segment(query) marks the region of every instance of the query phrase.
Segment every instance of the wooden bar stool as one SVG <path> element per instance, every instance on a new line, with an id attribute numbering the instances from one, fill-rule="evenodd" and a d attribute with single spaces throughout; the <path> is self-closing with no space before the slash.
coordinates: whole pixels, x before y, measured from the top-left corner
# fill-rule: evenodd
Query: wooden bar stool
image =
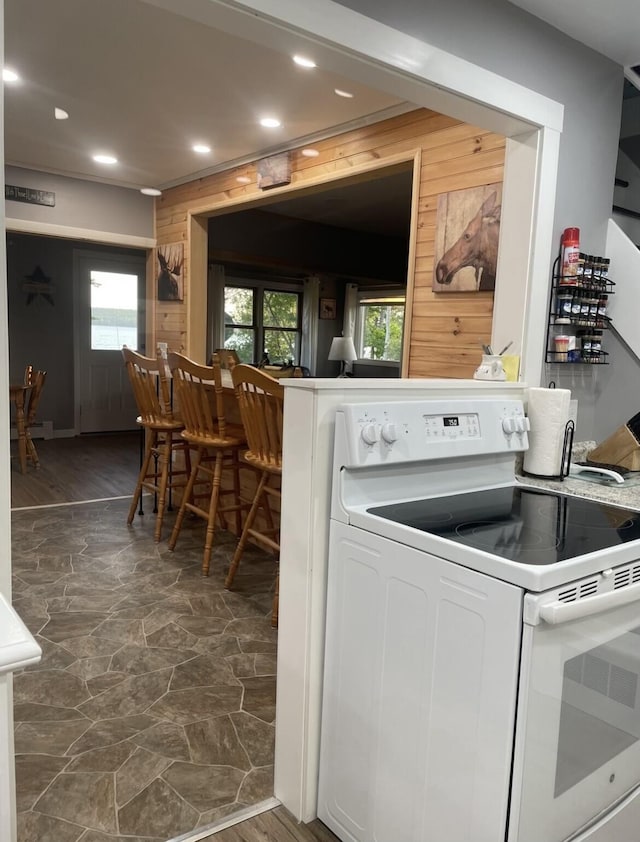
<path id="1" fill-rule="evenodd" d="M 25 375 L 25 384 L 31 386 L 25 416 L 25 429 L 27 456 L 36 468 L 40 467 L 39 459 L 37 453 L 31 434 L 31 429 L 35 422 L 39 402 L 46 377 L 46 372 L 40 370 L 34 371 L 32 367 L 28 366 Z M 28 384 L 26 379 L 28 372 Z"/>
<path id="2" fill-rule="evenodd" d="M 137 422 L 145 431 L 145 447 L 137 483 L 127 518 L 128 525 L 132 524 L 138 504 L 142 497 L 143 489 L 157 495 L 157 514 L 153 540 L 160 542 L 168 489 L 185 486 L 190 470 L 190 457 L 188 444 L 180 435 L 184 427 L 182 421 L 174 417 L 169 385 L 163 358 L 147 358 L 124 346 L 122 353 L 133 390 L 139 414 Z M 174 470 L 172 464 L 173 454 L 176 450 L 184 454 L 185 467 Z"/>
<path id="3" fill-rule="evenodd" d="M 216 518 L 220 518 L 223 528 L 227 528 L 226 514 L 234 513 L 236 533 L 240 534 L 242 510 L 249 507 L 240 498 L 239 452 L 246 444 L 243 427 L 226 422 L 220 364 L 205 367 L 177 353 L 169 353 L 168 360 L 184 427 L 182 437 L 195 451 L 189 478 L 168 546 L 170 550 L 174 549 L 187 511 L 202 517 L 207 523 L 202 569 L 202 575 L 208 576 L 215 531 Z M 231 489 L 222 489 L 222 473 L 224 468 L 230 468 L 233 484 Z M 196 493 L 196 487 L 205 487 L 204 493 Z M 207 504 L 200 505 L 197 500 L 207 498 Z M 221 503 L 223 497 L 231 497 L 230 502 Z"/>
<path id="4" fill-rule="evenodd" d="M 280 541 L 279 511 L 275 520 L 269 499 L 280 501 L 281 495 L 283 415 L 284 388 L 278 381 L 262 371 L 248 365 L 240 364 L 231 370 L 247 441 L 248 449 L 243 455 L 244 460 L 259 472 L 258 485 L 225 581 L 225 588 L 231 587 L 247 542 L 250 537 L 279 555 Z M 276 587 L 272 612 L 272 626 L 276 627 L 278 619 L 278 578 L 276 578 Z M 256 518 L 261 508 L 267 527 L 260 529 L 256 527 Z"/>

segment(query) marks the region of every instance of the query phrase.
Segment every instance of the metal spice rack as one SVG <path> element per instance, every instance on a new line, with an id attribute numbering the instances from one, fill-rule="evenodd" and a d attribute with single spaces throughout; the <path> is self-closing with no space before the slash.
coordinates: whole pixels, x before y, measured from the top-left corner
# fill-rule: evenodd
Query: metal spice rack
<path id="1" fill-rule="evenodd" d="M 612 320 L 604 313 L 593 312 L 593 304 L 586 304 L 602 295 L 611 296 L 614 292 L 615 283 L 609 279 L 598 278 L 594 280 L 573 276 L 569 277 L 560 274 L 560 255 L 553 264 L 546 338 L 545 362 L 563 365 L 589 364 L 594 365 L 607 365 L 609 354 L 601 348 L 585 350 L 577 348 L 573 349 L 574 353 L 557 351 L 555 347 L 555 337 L 567 333 L 577 337 L 575 332 L 591 328 L 600 331 L 608 330 Z M 558 295 L 571 296 L 563 301 L 570 301 L 570 312 L 559 314 Z"/>

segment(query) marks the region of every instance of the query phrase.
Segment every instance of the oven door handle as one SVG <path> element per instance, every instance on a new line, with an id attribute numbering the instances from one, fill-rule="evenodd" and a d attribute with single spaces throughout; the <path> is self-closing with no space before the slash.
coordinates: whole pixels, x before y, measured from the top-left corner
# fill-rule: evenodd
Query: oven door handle
<path id="1" fill-rule="evenodd" d="M 584 618 L 629 604 L 640 599 L 640 583 L 617 590 L 569 603 L 559 601 L 540 606 L 539 611 L 539 617 L 548 624 L 557 625 L 577 619 Z"/>

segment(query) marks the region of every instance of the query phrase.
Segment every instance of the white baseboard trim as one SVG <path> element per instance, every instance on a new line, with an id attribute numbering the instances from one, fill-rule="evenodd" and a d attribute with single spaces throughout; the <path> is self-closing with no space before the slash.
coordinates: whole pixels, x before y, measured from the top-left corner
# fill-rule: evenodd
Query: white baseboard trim
<path id="1" fill-rule="evenodd" d="M 69 429 L 56 429 L 53 434 L 53 438 L 74 438 L 77 434 L 75 428 Z"/>
<path id="2" fill-rule="evenodd" d="M 232 815 L 210 825 L 185 834 L 168 841 L 170 842 L 197 842 L 210 836 L 262 813 L 270 811 L 282 803 L 276 798 L 272 797 L 255 805 L 240 810 Z"/>
<path id="3" fill-rule="evenodd" d="M 53 425 L 53 421 L 41 421 L 33 424 L 30 429 L 31 437 L 34 439 L 52 439 L 54 436 Z M 18 436 L 16 428 L 12 426 L 10 436 L 11 440 L 16 440 Z"/>

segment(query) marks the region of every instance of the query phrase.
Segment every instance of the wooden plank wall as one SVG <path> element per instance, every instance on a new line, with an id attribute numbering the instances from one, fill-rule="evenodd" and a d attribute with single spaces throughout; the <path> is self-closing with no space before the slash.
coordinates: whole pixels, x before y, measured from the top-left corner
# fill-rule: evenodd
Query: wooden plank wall
<path id="1" fill-rule="evenodd" d="M 404 373 L 411 377 L 471 377 L 480 359 L 480 341 L 490 342 L 493 305 L 493 292 L 433 294 L 432 286 L 437 195 L 450 191 L 503 182 L 505 138 L 422 108 L 397 117 L 341 134 L 313 144 L 320 154 L 314 158 L 302 157 L 300 149 L 292 151 L 292 185 L 269 191 L 269 195 L 281 197 L 292 188 L 315 185 L 337 175 L 348 176 L 365 168 L 412 157 L 420 150 L 421 165 L 413 266 L 409 267 L 408 305 L 410 335 L 408 360 L 404 364 Z M 166 341 L 172 349 L 194 354 L 189 332 L 195 333 L 194 320 L 207 318 L 203 312 L 193 313 L 189 302 L 190 268 L 188 213 L 211 215 L 225 208 L 242 209 L 238 202 L 246 202 L 246 207 L 254 206 L 265 196 L 256 186 L 255 163 L 193 181 L 166 191 L 156 204 L 156 231 L 158 243 L 185 242 L 185 298 L 183 302 L 155 302 L 153 341 Z M 155 278 L 149 278 L 151 298 L 155 300 Z M 250 178 L 250 184 L 242 185 L 237 182 L 238 175 Z"/>

